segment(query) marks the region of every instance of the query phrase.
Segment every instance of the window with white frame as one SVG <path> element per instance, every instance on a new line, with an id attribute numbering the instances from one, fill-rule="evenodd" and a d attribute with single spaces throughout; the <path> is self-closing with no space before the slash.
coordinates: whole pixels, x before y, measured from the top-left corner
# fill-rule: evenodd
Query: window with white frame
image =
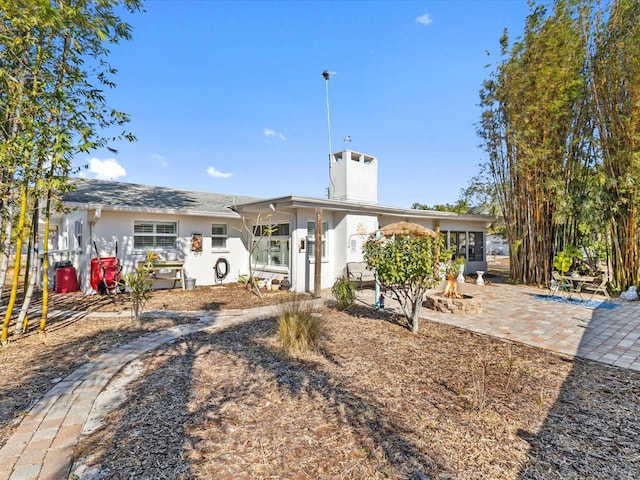
<path id="1" fill-rule="evenodd" d="M 252 262 L 257 265 L 272 267 L 289 267 L 290 245 L 290 229 L 289 224 L 284 223 L 273 225 L 262 225 L 254 227 L 254 240 L 252 254 Z"/>
<path id="2" fill-rule="evenodd" d="M 227 247 L 228 229 L 227 224 L 212 224 L 211 235 L 212 249 L 226 249 Z"/>
<path id="3" fill-rule="evenodd" d="M 309 258 L 315 258 L 315 238 L 316 222 L 307 222 L 307 254 Z M 323 221 L 322 225 L 321 248 L 321 258 L 325 260 L 327 255 L 326 248 L 326 235 L 328 228 L 328 223 Z"/>
<path id="4" fill-rule="evenodd" d="M 76 244 L 75 243 L 75 248 L 78 249 L 82 249 L 83 247 L 83 224 L 82 220 L 76 220 L 74 224 L 74 236 Z"/>
<path id="5" fill-rule="evenodd" d="M 136 221 L 134 223 L 134 248 L 139 249 L 174 249 L 177 245 L 177 222 Z"/>

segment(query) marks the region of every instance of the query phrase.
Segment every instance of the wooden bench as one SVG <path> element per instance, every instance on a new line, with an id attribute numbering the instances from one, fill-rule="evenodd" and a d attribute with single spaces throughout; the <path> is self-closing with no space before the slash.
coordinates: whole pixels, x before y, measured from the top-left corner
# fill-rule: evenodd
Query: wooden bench
<path id="1" fill-rule="evenodd" d="M 147 262 L 138 262 L 138 265 L 145 269 L 145 270 L 149 276 L 158 281 L 172 281 L 174 289 L 179 281 L 183 290 L 186 290 L 184 270 L 184 261 L 166 261 L 156 260 L 150 264 Z M 167 272 L 169 276 L 166 275 Z"/>
<path id="2" fill-rule="evenodd" d="M 371 270 L 367 269 L 366 263 L 362 262 L 348 262 L 346 266 L 347 278 L 351 281 L 358 284 L 359 289 L 366 285 L 371 286 L 375 284 L 375 273 Z"/>

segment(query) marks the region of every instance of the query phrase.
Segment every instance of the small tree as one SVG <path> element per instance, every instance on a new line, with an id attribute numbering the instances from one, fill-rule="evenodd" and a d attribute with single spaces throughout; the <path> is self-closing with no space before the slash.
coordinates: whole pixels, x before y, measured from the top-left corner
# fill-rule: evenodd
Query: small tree
<path id="1" fill-rule="evenodd" d="M 269 240 L 267 239 L 278 229 L 271 224 L 271 214 L 267 215 L 263 221 L 259 213 L 252 225 L 243 215 L 241 228 L 236 228 L 240 233 L 243 242 L 248 250 L 249 258 L 249 276 L 246 289 L 251 290 L 253 286 L 258 297 L 263 298 L 258 285 L 255 281 L 253 273 L 255 269 L 254 261 L 254 257 L 258 256 L 262 251 L 266 251 L 265 242 Z"/>
<path id="2" fill-rule="evenodd" d="M 372 237 L 365 242 L 363 250 L 365 263 L 377 272 L 379 282 L 400 304 L 412 332 L 417 334 L 419 315 L 425 293 L 438 281 L 435 277 L 437 263 L 441 260 L 436 253 L 442 246 L 440 241 L 429 236 L 420 236 L 409 235 L 378 239 Z"/>
<path id="3" fill-rule="evenodd" d="M 123 275 L 122 282 L 128 289 L 131 296 L 132 306 L 132 315 L 137 323 L 140 318 L 141 311 L 144 307 L 144 305 L 149 298 L 152 285 L 152 281 L 148 277 L 147 271 L 143 267 L 139 266 L 136 270 Z"/>

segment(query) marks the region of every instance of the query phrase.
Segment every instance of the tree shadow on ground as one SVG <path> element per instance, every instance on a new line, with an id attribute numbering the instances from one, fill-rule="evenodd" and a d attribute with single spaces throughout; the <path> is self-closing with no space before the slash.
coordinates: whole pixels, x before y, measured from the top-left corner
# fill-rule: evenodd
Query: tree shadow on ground
<path id="1" fill-rule="evenodd" d="M 640 372 L 602 365 L 595 369 L 592 360 L 576 358 L 573 367 L 563 383 L 560 393 L 539 432 L 520 432 L 520 436 L 530 444 L 529 463 L 520 471 L 519 480 L 545 479 L 586 478 L 593 479 L 640 478 L 640 424 L 638 420 L 640 409 Z M 578 355 L 587 355 L 593 341 L 602 342 L 595 337 L 603 335 L 610 339 L 609 346 L 614 349 L 626 335 L 629 340 L 629 348 L 639 345 L 638 336 L 632 337 L 633 323 L 637 324 L 637 314 L 628 316 L 629 328 L 623 328 L 618 339 L 606 328 L 612 324 L 610 314 L 607 310 L 595 308 L 578 351 Z"/>
<path id="2" fill-rule="evenodd" d="M 92 358 L 125 344 L 155 330 L 172 326 L 182 323 L 191 323 L 197 319 L 191 318 L 187 319 L 163 317 L 136 323 L 129 319 L 106 319 L 100 320 L 87 318 L 83 313 L 69 317 L 56 319 L 48 327 L 44 336 L 37 336 L 37 328 L 24 335 L 14 336 L 11 342 L 0 350 L 5 377 L 5 381 L 0 383 L 0 396 L 3 400 L 0 404 L 0 430 L 6 433 L 13 426 L 17 426 L 25 413 L 29 411 L 38 400 L 61 380 Z M 68 326 L 76 326 L 77 330 L 64 338 L 53 341 L 51 335 Z M 14 361 L 13 349 L 20 349 L 23 353 L 33 348 L 35 353 L 31 356 L 20 355 L 21 363 Z M 109 328 L 103 328 L 89 324 L 93 322 L 109 322 Z M 0 448 L 8 438 L 0 436 Z"/>
<path id="3" fill-rule="evenodd" d="M 358 300 L 355 305 L 348 309 L 347 313 L 357 318 L 362 318 L 380 320 L 396 325 L 401 326 L 405 328 L 409 328 L 404 316 L 393 310 L 381 308 L 376 308 L 360 300 Z"/>
<path id="4" fill-rule="evenodd" d="M 166 478 L 179 479 L 194 478 L 189 472 L 190 464 L 184 453 L 185 429 L 191 417 L 188 406 L 192 389 L 193 364 L 199 344 L 188 340 L 181 340 L 157 351 L 154 355 L 155 368 L 144 373 L 144 378 L 136 382 L 124 401 L 104 419 L 101 427 L 80 441 L 74 450 L 74 460 L 73 473 L 82 478 L 85 474 L 91 478 L 107 478 L 115 480 L 135 478 Z"/>
<path id="5" fill-rule="evenodd" d="M 141 478 L 158 478 L 172 471 L 172 478 L 199 478 L 203 475 L 218 478 L 263 478 L 254 469 L 269 468 L 262 463 L 243 463 L 243 457 L 251 455 L 247 444 L 226 448 L 220 444 L 231 441 L 234 429 L 264 427 L 260 425 L 251 426 L 252 408 L 266 408 L 258 390 L 265 377 L 288 402 L 306 403 L 307 399 L 321 400 L 324 422 L 337 422 L 337 429 L 351 432 L 355 437 L 354 443 L 367 451 L 362 454 L 377 476 L 369 477 L 347 474 L 341 478 L 389 478 L 426 479 L 430 473 L 441 471 L 436 455 L 420 445 L 419 435 L 385 414 L 385 408 L 363 390 L 347 383 L 339 374 L 339 367 L 331 372 L 318 361 L 311 359 L 293 359 L 268 343 L 275 330 L 275 319 L 265 319 L 234 326 L 220 332 L 200 332 L 178 341 L 168 349 L 152 353 L 146 360 L 156 362 L 154 369 L 136 382 L 131 395 L 117 411 L 108 416 L 105 429 L 93 435 L 79 446 L 82 451 L 101 452 L 94 460 L 110 478 L 116 478 L 122 461 L 127 462 L 128 473 Z M 208 390 L 191 402 L 195 393 L 189 391 L 192 380 L 195 356 L 207 356 L 206 368 L 214 371 Z M 291 478 L 310 473 L 294 462 L 286 464 L 286 469 L 277 471 L 280 478 Z M 316 441 L 312 432 L 300 432 L 297 425 L 293 436 L 304 433 L 306 441 L 296 445 L 300 452 L 300 464 L 305 460 L 305 447 Z M 226 371 L 227 377 L 215 376 L 216 360 L 237 365 L 238 375 Z M 179 450 L 169 432 L 183 439 L 186 450 L 191 453 L 191 461 Z M 186 464 L 198 458 L 206 458 L 205 465 Z M 170 393 L 157 391 L 158 379 L 164 379 L 159 384 Z M 247 408 L 240 417 L 232 414 L 239 408 Z M 161 432 L 156 428 L 155 423 L 163 424 Z M 154 465 L 158 454 L 163 457 Z M 167 359 L 158 362 L 159 355 Z M 148 429 L 143 435 L 140 429 Z M 150 438 L 139 438 L 150 434 Z"/>

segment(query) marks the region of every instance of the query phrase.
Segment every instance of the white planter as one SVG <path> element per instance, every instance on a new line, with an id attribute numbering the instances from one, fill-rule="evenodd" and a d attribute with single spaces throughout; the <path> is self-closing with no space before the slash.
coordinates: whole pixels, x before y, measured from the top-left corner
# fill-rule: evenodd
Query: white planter
<path id="1" fill-rule="evenodd" d="M 465 282 L 464 273 L 464 266 L 461 266 L 459 272 L 457 279 L 458 282 Z"/>

